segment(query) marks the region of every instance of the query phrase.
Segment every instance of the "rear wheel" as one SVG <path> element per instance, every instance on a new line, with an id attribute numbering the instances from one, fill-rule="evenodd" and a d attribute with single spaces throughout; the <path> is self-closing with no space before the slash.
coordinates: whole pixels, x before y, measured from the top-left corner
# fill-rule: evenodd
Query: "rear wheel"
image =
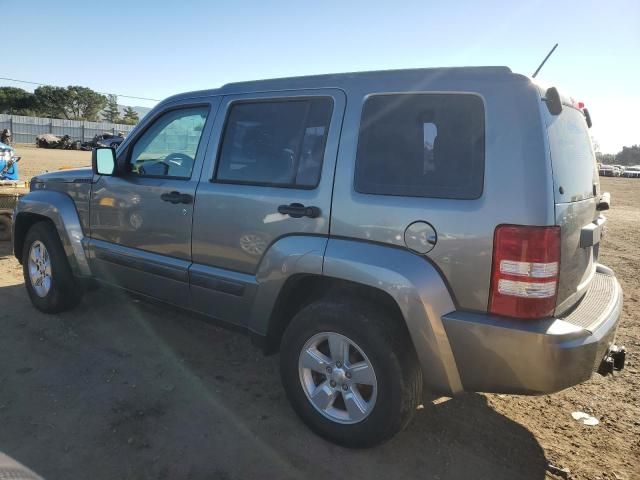
<path id="1" fill-rule="evenodd" d="M 283 336 L 281 348 L 281 373 L 283 384 L 294 410 L 313 431 L 332 442 L 345 446 L 358 448 L 369 447 L 386 441 L 407 425 L 421 399 L 422 389 L 422 375 L 406 330 L 392 315 L 374 306 L 346 299 L 317 301 L 303 308 L 294 318 Z"/>
<path id="2" fill-rule="evenodd" d="M 70 309 L 77 305 L 82 297 L 82 288 L 73 275 L 56 229 L 49 222 L 38 222 L 30 228 L 25 238 L 22 260 L 24 281 L 30 298 L 34 306 L 45 313 L 56 313 Z"/>

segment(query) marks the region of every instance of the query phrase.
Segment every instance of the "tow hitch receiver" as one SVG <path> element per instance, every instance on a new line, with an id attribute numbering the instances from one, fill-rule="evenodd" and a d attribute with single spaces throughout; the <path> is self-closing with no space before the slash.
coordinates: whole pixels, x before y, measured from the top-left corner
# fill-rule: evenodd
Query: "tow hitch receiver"
<path id="1" fill-rule="evenodd" d="M 619 371 L 623 369 L 624 367 L 626 356 L 626 350 L 624 346 L 620 346 L 612 345 L 608 352 L 605 356 L 600 365 L 598 372 L 602 375 L 612 374 L 614 370 Z"/>

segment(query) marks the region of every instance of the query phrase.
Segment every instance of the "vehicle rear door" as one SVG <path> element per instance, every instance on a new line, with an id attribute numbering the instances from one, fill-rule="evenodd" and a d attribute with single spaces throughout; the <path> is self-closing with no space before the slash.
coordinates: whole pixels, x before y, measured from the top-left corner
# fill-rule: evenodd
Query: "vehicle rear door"
<path id="1" fill-rule="evenodd" d="M 586 291 L 594 274 L 600 238 L 604 228 L 605 219 L 596 208 L 599 192 L 599 179 L 596 161 L 587 127 L 585 117 L 581 110 L 565 105 L 560 115 L 551 115 L 543 103 L 542 108 L 546 123 L 554 181 L 556 224 L 561 227 L 561 257 L 556 314 L 560 314 L 576 303 Z"/>
<path id="2" fill-rule="evenodd" d="M 256 273 L 267 252 L 280 238 L 295 235 L 328 235 L 334 170 L 345 103 L 344 92 L 333 89 L 315 89 L 287 92 L 243 94 L 224 96 L 215 124 L 207 157 L 215 160 L 205 166 L 198 189 L 194 215 L 191 279 L 192 308 L 226 321 L 244 323 L 255 292 Z"/>

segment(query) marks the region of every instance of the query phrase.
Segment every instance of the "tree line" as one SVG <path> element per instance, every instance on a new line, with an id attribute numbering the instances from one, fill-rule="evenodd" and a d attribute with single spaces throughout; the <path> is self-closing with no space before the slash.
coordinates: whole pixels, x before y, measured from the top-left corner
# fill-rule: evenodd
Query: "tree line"
<path id="1" fill-rule="evenodd" d="M 102 120 L 114 123 L 128 124 L 133 125 L 139 122 L 138 113 L 130 107 L 125 107 L 121 117 L 117 96 L 113 95 L 103 95 L 89 88 L 80 86 L 57 87 L 51 86 L 40 86 L 32 93 L 16 87 L 0 87 L 0 113 L 33 116 L 41 116 L 60 119 L 96 121 Z"/>
<path id="2" fill-rule="evenodd" d="M 625 146 L 624 145 L 621 151 L 616 154 L 606 154 L 596 151 L 596 157 L 598 162 L 605 164 L 612 165 L 633 166 L 640 165 L 640 145 L 633 145 L 629 147 Z"/>

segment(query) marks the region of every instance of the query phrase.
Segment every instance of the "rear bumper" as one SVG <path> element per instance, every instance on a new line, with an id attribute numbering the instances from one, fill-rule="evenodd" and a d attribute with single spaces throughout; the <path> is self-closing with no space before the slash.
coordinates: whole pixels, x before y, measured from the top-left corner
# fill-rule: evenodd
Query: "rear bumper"
<path id="1" fill-rule="evenodd" d="M 588 380 L 598 368 L 614 341 L 623 303 L 620 285 L 610 269 L 598 265 L 595 279 L 587 292 L 576 308 L 566 316 L 538 321 L 517 320 L 488 315 L 463 312 L 453 312 L 442 317 L 444 327 L 450 342 L 464 390 L 468 391 L 522 394 L 541 394 L 555 392 Z"/>

